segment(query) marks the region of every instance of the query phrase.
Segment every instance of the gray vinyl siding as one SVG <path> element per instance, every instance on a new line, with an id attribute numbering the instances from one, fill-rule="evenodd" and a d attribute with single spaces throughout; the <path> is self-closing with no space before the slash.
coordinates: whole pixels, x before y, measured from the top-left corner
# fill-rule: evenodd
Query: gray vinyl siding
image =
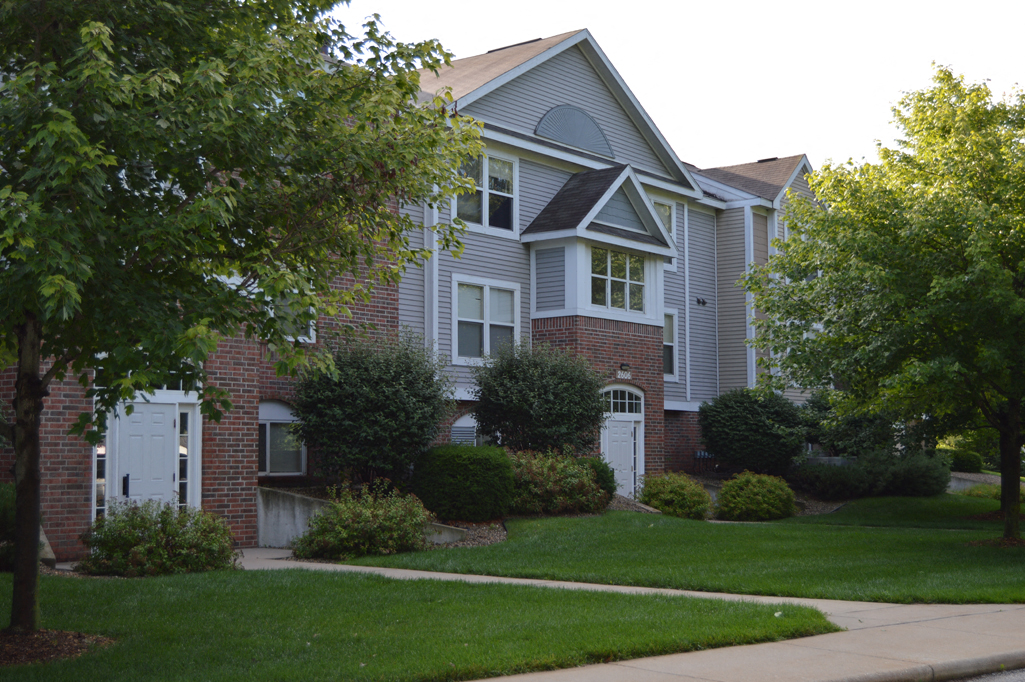
<path id="1" fill-rule="evenodd" d="M 462 109 L 461 113 L 520 132 L 532 134 L 543 115 L 553 107 L 562 104 L 572 104 L 587 112 L 603 130 L 611 145 L 617 162 L 629 164 L 669 177 L 668 172 L 634 123 L 579 48 L 574 46 L 525 73 Z"/>
<path id="2" fill-rule="evenodd" d="M 398 294 L 399 322 L 400 326 L 420 335 L 425 335 L 425 325 L 424 314 L 426 286 L 424 264 L 422 260 L 407 266 L 398 287 Z M 420 205 L 404 206 L 400 210 L 403 215 L 407 215 L 418 225 L 423 223 L 424 211 Z M 411 250 L 424 247 L 424 233 L 422 228 L 407 233 Z"/>
<path id="3" fill-rule="evenodd" d="M 536 276 L 536 307 L 537 311 L 546 310 L 558 310 L 566 307 L 565 278 L 566 267 L 565 260 L 565 247 L 536 250 L 535 254 Z"/>
<path id="4" fill-rule="evenodd" d="M 678 381 L 668 381 L 664 383 L 664 401 L 687 401 L 686 350 L 685 342 L 687 337 L 686 322 L 686 271 L 682 261 L 683 255 L 682 237 L 684 230 L 684 220 L 685 210 L 682 204 L 676 206 L 676 222 L 673 228 L 673 235 L 679 239 L 677 246 L 677 271 L 664 270 L 664 296 L 665 308 L 676 308 L 675 349 Z"/>
<path id="5" fill-rule="evenodd" d="M 745 247 L 744 208 L 724 210 L 717 220 L 717 270 L 719 354 L 719 388 L 721 392 L 747 386 L 747 349 L 746 345 L 747 315 L 744 289 L 735 283 L 746 272 Z"/>
<path id="6" fill-rule="evenodd" d="M 453 317 L 452 274 L 457 273 L 510 283 L 519 284 L 520 298 L 519 326 L 522 340 L 528 340 L 530 336 L 530 267 L 527 246 L 513 240 L 468 231 L 460 238 L 465 247 L 461 259 L 456 259 L 448 251 L 439 255 L 438 348 L 440 355 L 451 363 Z M 456 388 L 469 388 L 471 383 L 469 367 L 449 365 L 449 369 L 456 382 Z"/>
<path id="7" fill-rule="evenodd" d="M 716 320 L 717 303 L 716 264 L 716 217 L 712 214 L 691 209 L 689 213 L 688 226 L 688 246 L 689 256 L 690 298 L 687 302 L 690 311 L 691 401 L 711 400 L 716 397 L 718 389 L 717 337 Z M 695 303 L 698 297 L 706 301 L 706 305 L 702 306 Z"/>
<path id="8" fill-rule="evenodd" d="M 753 240 L 753 247 L 754 263 L 758 265 L 763 265 L 767 263 L 768 259 L 768 247 L 769 243 L 768 224 L 768 220 L 766 216 L 754 212 L 752 216 Z M 768 352 L 760 349 L 756 349 L 756 359 L 768 358 Z M 760 374 L 766 370 L 756 364 L 756 372 Z M 756 317 L 763 318 L 765 315 L 756 309 L 755 312 Z"/>
<path id="9" fill-rule="evenodd" d="M 613 225 L 646 232 L 644 225 L 622 187 L 613 194 L 595 217 L 595 220 Z"/>
<path id="10" fill-rule="evenodd" d="M 519 219 L 521 232 L 529 226 L 537 216 L 569 179 L 572 174 L 568 172 L 526 160 L 521 160 L 519 164 Z"/>

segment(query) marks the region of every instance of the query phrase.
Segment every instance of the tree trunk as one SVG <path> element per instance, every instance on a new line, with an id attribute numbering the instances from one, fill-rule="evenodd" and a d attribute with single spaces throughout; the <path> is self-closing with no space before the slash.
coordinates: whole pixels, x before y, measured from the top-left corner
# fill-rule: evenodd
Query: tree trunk
<path id="1" fill-rule="evenodd" d="M 38 580 L 40 524 L 40 419 L 45 393 L 41 377 L 41 324 L 35 316 L 28 315 L 25 323 L 17 327 L 19 358 L 16 384 L 15 417 L 14 429 L 16 497 L 15 526 L 15 557 L 10 628 L 27 632 L 39 629 Z"/>
<path id="2" fill-rule="evenodd" d="M 1020 405 L 1010 405 L 1001 416 L 1002 426 L 999 430 L 1000 436 L 1001 498 L 1001 507 L 1004 517 L 1004 538 L 1020 538 L 1021 486 L 1021 448 L 1022 442 Z"/>

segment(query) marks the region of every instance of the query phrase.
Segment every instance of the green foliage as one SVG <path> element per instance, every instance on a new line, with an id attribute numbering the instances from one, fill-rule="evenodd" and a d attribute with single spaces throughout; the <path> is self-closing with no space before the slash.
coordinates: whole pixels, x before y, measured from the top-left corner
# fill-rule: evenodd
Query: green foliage
<path id="1" fill-rule="evenodd" d="M 425 524 L 436 520 L 415 495 L 402 495 L 383 479 L 379 479 L 372 484 L 364 486 L 358 495 L 353 495 L 348 488 L 341 489 L 328 507 L 312 517 L 308 531 L 294 541 L 293 552 L 296 557 L 342 560 L 369 555 L 382 555 L 419 550 L 426 548 Z"/>
<path id="2" fill-rule="evenodd" d="M 437 436 L 441 423 L 451 409 L 450 386 L 443 372 L 444 362 L 415 335 L 406 335 L 399 339 L 350 339 L 336 350 L 334 358 L 335 373 L 308 372 L 301 375 L 296 383 L 293 410 L 298 420 L 294 430 L 316 454 L 317 467 L 329 474 L 347 473 L 356 480 L 369 482 L 379 475 L 401 477 Z"/>
<path id="3" fill-rule="evenodd" d="M 1001 500 L 1001 487 L 996 484 L 976 484 L 964 490 L 954 493 L 959 495 L 977 498 L 997 500 Z"/>
<path id="4" fill-rule="evenodd" d="M 105 515 L 98 518 L 80 539 L 91 551 L 77 566 L 78 571 L 93 575 L 111 575 L 134 577 L 235 568 L 238 555 L 233 549 L 233 537 L 226 521 L 221 517 L 197 508 L 149 500 L 141 504 L 120 502 L 114 499 L 110 504 Z"/>
<path id="5" fill-rule="evenodd" d="M 16 496 L 15 485 L 11 483 L 0 483 L 0 571 L 10 571 L 13 567 L 14 556 L 15 506 Z"/>
<path id="6" fill-rule="evenodd" d="M 700 520 L 705 520 L 711 504 L 711 497 L 701 484 L 682 473 L 668 472 L 663 474 L 647 475 L 643 478 L 643 486 L 638 497 L 639 501 L 672 516 Z"/>
<path id="7" fill-rule="evenodd" d="M 892 450 L 898 443 L 903 424 L 896 415 L 880 412 L 865 414 L 836 411 L 830 398 L 841 400 L 843 395 L 835 391 L 819 390 L 814 392 L 799 410 L 806 429 L 806 438 L 809 443 L 819 444 L 829 456 L 856 457 L 863 453 L 880 450 Z"/>
<path id="8" fill-rule="evenodd" d="M 524 451 L 529 450 L 540 451 L 569 449 L 576 453 L 589 453 L 594 451 L 607 408 L 601 394 L 605 381 L 601 374 L 592 368 L 585 358 L 545 344 L 536 345 L 516 344 L 501 349 L 472 369 L 475 385 L 471 391 L 477 404 L 473 413 L 481 433 L 491 436 L 493 441 L 513 450 Z"/>
<path id="9" fill-rule="evenodd" d="M 983 470 L 983 461 L 982 456 L 978 453 L 970 450 L 957 448 L 937 448 L 937 455 L 945 460 L 948 464 L 950 471 L 954 472 L 979 473 Z"/>
<path id="10" fill-rule="evenodd" d="M 950 481 L 950 472 L 942 458 L 919 453 L 915 453 L 899 456 L 884 452 L 867 453 L 859 458 L 858 466 L 863 467 L 873 483 L 872 495 L 881 496 L 903 496 L 912 497 L 940 495 L 946 491 Z"/>
<path id="11" fill-rule="evenodd" d="M 743 280 L 763 315 L 754 320 L 756 345 L 769 351 L 769 362 L 780 371 L 766 376 L 776 384 L 815 387 L 842 386 L 847 401 L 863 412 L 891 411 L 913 421 L 925 413 L 973 427 L 981 424 L 1002 434 L 1002 477 L 1016 480 L 1021 474 L 1020 448 L 1024 441 L 1020 417 L 1025 410 L 1025 286 L 1025 241 L 1020 230 L 1025 218 L 1025 101 L 1019 92 L 996 102 L 986 83 L 970 84 L 944 67 L 936 67 L 932 87 L 907 93 L 893 110 L 899 141 L 897 149 L 881 148 L 878 163 L 827 165 L 808 179 L 817 201 L 791 197 L 783 211 L 792 236 L 763 267 L 755 267 Z M 1004 500 L 1006 538 L 1019 537 L 1020 496 L 1015 493 Z"/>
<path id="12" fill-rule="evenodd" d="M 600 455 L 599 456 L 578 458 L 578 462 L 586 465 L 590 467 L 594 473 L 596 482 L 599 486 L 608 496 L 610 500 L 615 496 L 618 488 L 615 478 L 615 472 L 611 465 Z"/>
<path id="13" fill-rule="evenodd" d="M 781 474 L 786 472 L 794 460 L 800 456 L 804 439 L 804 430 L 799 411 L 790 401 L 778 394 L 757 392 L 746 389 L 735 389 L 722 394 L 709 403 L 702 403 L 699 409 L 699 421 L 704 442 L 708 452 L 727 465 L 764 473 Z"/>
<path id="14" fill-rule="evenodd" d="M 948 436 L 941 441 L 939 447 L 964 450 L 980 454 L 984 468 L 995 470 L 1000 469 L 1000 451 L 999 434 L 991 428 L 977 428 L 963 431 Z"/>
<path id="15" fill-rule="evenodd" d="M 718 496 L 716 508 L 717 518 L 735 521 L 763 521 L 791 517 L 794 513 L 794 494 L 783 479 L 774 476 L 762 475 L 746 471 L 735 476 L 723 484 Z"/>
<path id="16" fill-rule="evenodd" d="M 419 458 L 415 464 L 411 484 L 412 490 L 429 510 L 441 519 L 478 522 L 501 518 L 508 512 L 513 494 L 513 473 L 509 458 L 502 448 L 490 446 L 448 445 L 432 448 Z"/>
<path id="17" fill-rule="evenodd" d="M 575 458 L 552 451 L 541 453 L 525 451 L 509 455 L 513 468 L 514 494 L 510 513 L 518 515 L 597 513 L 605 509 L 610 500 L 610 495 L 598 485 L 593 468 Z"/>
<path id="18" fill-rule="evenodd" d="M 791 486 L 822 500 L 848 500 L 866 496 L 872 489 L 872 482 L 864 468 L 856 465 L 835 466 L 831 465 L 806 463 L 794 469 L 786 475 L 786 479 Z"/>

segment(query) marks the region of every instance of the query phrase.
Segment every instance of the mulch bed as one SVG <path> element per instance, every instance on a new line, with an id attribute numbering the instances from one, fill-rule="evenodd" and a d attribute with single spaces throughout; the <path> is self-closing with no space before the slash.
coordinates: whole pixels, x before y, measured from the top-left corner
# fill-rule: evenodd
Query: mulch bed
<path id="1" fill-rule="evenodd" d="M 49 630 L 42 630 L 32 633 L 24 633 L 5 630 L 0 632 L 0 667 L 75 658 L 95 647 L 104 647 L 113 644 L 114 640 L 106 637 L 76 632 Z"/>

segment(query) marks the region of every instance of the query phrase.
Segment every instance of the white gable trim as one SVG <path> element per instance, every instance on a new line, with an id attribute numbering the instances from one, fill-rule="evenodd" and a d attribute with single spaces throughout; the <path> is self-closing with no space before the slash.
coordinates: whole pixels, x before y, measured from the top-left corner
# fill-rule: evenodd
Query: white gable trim
<path id="1" fill-rule="evenodd" d="M 780 193 L 772 202 L 772 208 L 779 209 L 782 201 L 791 185 L 801 172 L 811 173 L 813 169 L 806 155 L 805 154 L 788 179 Z"/>

